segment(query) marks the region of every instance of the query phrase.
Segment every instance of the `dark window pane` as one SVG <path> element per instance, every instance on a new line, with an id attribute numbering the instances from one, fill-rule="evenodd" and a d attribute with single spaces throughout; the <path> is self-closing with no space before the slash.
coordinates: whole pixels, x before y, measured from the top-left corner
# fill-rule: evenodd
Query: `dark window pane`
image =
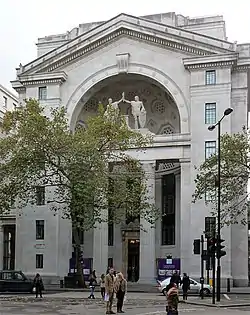
<path id="1" fill-rule="evenodd" d="M 162 225 L 161 229 L 162 235 L 161 240 L 162 238 L 162 245 L 174 245 L 175 243 L 175 220 L 176 222 L 175 213 L 175 180 L 175 176 L 174 174 L 170 174 L 168 175 L 164 175 L 162 179 Z"/>
<path id="2" fill-rule="evenodd" d="M 36 220 L 36 239 L 39 240 L 44 240 L 44 220 Z"/>
<path id="3" fill-rule="evenodd" d="M 36 254 L 36 269 L 43 269 L 43 254 Z"/>
<path id="4" fill-rule="evenodd" d="M 36 203 L 39 207 L 39 205 L 44 205 L 45 203 L 45 187 L 43 186 L 37 186 L 36 189 Z"/>

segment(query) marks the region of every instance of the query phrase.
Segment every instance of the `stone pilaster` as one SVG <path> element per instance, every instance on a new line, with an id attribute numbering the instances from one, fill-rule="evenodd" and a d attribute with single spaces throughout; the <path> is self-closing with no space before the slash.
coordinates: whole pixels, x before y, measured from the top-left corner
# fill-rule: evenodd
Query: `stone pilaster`
<path id="1" fill-rule="evenodd" d="M 153 283 L 155 278 L 156 263 L 155 246 L 155 227 L 152 227 L 150 223 L 145 220 L 146 219 L 141 218 L 140 221 L 142 228 L 140 232 L 140 262 L 139 283 Z M 144 171 L 145 171 L 147 187 L 148 202 L 155 203 L 155 162 L 150 162 L 152 163 L 147 163 L 143 164 Z"/>
<path id="2" fill-rule="evenodd" d="M 190 235 L 190 228 L 196 228 L 191 225 L 191 199 L 192 193 L 190 192 L 191 172 L 190 167 L 191 169 L 190 160 L 180 160 L 181 166 L 180 183 L 181 187 L 180 210 L 180 249 L 181 267 L 181 271 L 189 273 L 190 272 L 190 268 L 192 248 L 192 242 Z"/>
<path id="3" fill-rule="evenodd" d="M 93 243 L 93 270 L 96 270 L 97 276 L 100 276 L 101 274 L 106 272 L 108 265 L 108 226 L 107 222 L 103 222 L 97 224 L 94 230 Z M 108 210 L 103 209 L 103 221 L 106 221 L 106 219 L 108 215 Z"/>

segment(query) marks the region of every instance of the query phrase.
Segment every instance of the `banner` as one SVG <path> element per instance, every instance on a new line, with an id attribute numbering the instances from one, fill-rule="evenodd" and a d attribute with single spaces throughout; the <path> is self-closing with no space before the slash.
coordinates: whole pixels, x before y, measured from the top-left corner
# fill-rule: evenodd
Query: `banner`
<path id="1" fill-rule="evenodd" d="M 170 259 L 168 258 L 158 258 L 157 261 L 157 279 L 160 281 L 162 281 L 167 278 L 172 276 L 172 275 L 176 270 L 180 275 L 181 269 L 181 263 L 179 258 Z"/>
<path id="2" fill-rule="evenodd" d="M 92 271 L 92 258 L 85 258 L 81 257 L 81 263 L 83 271 L 84 279 L 86 281 L 90 280 L 89 279 L 90 272 Z M 69 273 L 73 274 L 76 273 L 76 268 L 75 270 L 76 264 L 75 254 L 73 252 L 72 254 L 72 258 L 70 258 L 69 263 Z"/>

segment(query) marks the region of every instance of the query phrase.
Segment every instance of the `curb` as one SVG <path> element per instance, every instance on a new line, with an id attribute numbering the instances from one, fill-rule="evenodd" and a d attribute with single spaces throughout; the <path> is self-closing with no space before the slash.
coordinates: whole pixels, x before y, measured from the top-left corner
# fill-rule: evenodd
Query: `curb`
<path id="1" fill-rule="evenodd" d="M 250 306 L 250 303 L 232 304 L 214 304 L 195 302 L 191 302 L 187 301 L 189 302 L 181 302 L 184 304 L 194 305 L 198 306 L 202 306 L 216 308 L 231 308 L 242 307 L 246 307 Z"/>

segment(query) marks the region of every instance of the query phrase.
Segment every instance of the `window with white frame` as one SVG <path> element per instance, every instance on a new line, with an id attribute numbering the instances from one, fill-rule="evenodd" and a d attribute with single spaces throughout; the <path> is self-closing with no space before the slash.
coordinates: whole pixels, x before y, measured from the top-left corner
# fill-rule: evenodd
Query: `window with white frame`
<path id="1" fill-rule="evenodd" d="M 39 87 L 39 100 L 46 100 L 47 98 L 47 87 L 45 86 L 41 87 Z"/>
<path id="2" fill-rule="evenodd" d="M 209 70 L 205 72 L 205 81 L 206 85 L 211 85 L 216 84 L 216 71 L 214 70 Z"/>
<path id="3" fill-rule="evenodd" d="M 212 155 L 216 153 L 216 141 L 206 141 L 205 144 L 205 159 L 207 159 Z"/>
<path id="4" fill-rule="evenodd" d="M 212 125 L 216 123 L 216 103 L 206 103 L 205 106 L 205 124 L 209 124 Z"/>

